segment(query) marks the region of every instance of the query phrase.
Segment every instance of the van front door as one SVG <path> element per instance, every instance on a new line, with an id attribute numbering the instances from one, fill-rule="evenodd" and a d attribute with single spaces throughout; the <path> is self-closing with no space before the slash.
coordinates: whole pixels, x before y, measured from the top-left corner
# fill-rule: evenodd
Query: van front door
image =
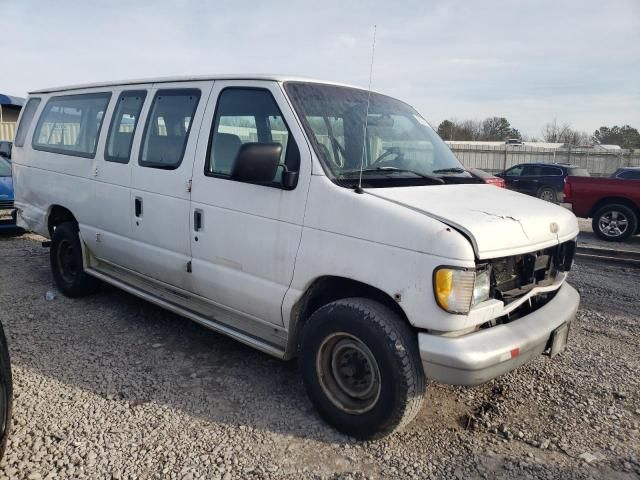
<path id="1" fill-rule="evenodd" d="M 208 134 L 208 142 L 201 140 L 198 145 L 197 161 L 194 168 L 191 213 L 192 288 L 195 293 L 240 316 L 261 323 L 282 325 L 281 304 L 292 279 L 296 254 L 301 239 L 303 220 L 311 171 L 311 159 L 308 145 L 278 83 L 266 81 L 216 81 L 205 115 L 202 132 Z M 245 183 L 234 179 L 233 169 L 236 156 L 242 145 L 251 142 L 278 144 L 282 147 L 281 166 L 271 182 L 260 184 Z M 297 185 L 289 190 L 282 188 L 281 179 L 285 168 L 298 173 Z"/>
<path id="2" fill-rule="evenodd" d="M 151 101 L 145 123 L 136 160 L 132 168 L 132 186 L 129 206 L 132 224 L 135 257 L 130 265 L 131 269 L 155 280 L 185 289 L 188 264 L 190 260 L 190 227 L 189 220 L 190 184 L 200 125 L 213 82 L 180 82 L 156 84 L 150 93 Z"/>

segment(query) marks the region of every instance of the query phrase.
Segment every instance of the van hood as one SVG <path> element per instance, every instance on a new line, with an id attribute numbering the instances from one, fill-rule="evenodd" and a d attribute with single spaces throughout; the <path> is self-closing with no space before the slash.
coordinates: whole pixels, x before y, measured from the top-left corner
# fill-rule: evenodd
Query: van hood
<path id="1" fill-rule="evenodd" d="M 466 184 L 450 184 L 431 186 L 365 189 L 367 193 L 422 213 L 440 221 L 456 229 L 468 237 L 479 259 L 485 259 L 520 254 L 549 247 L 576 237 L 579 232 L 578 222 L 573 213 L 563 207 L 512 191 L 490 185 Z"/>
<path id="2" fill-rule="evenodd" d="M 13 200 L 14 198 L 12 177 L 0 177 L 0 201 L 4 201 Z"/>

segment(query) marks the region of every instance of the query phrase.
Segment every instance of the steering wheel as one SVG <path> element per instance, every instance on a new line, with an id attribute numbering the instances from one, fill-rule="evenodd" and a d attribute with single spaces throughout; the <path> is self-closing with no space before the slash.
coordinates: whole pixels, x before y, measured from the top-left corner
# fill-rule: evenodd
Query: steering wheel
<path id="1" fill-rule="evenodd" d="M 401 160 L 404 158 L 404 154 L 399 147 L 389 147 L 385 148 L 383 153 L 370 164 L 375 165 L 383 162 L 384 159 L 391 155 L 395 155 L 397 160 Z"/>

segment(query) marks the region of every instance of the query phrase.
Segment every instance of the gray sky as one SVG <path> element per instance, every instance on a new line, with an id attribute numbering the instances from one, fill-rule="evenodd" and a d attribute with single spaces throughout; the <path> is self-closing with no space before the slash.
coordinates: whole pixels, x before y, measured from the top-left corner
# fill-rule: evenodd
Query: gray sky
<path id="1" fill-rule="evenodd" d="M 112 0 L 103 2 L 0 0 L 0 92 L 21 96 L 35 88 L 95 81 L 186 74 L 265 72 L 297 74 L 367 87 L 373 24 L 378 25 L 373 88 L 408 101 L 436 126 L 444 119 L 480 119 L 490 115 L 504 116 L 523 133 L 539 137 L 543 125 L 555 118 L 590 133 L 601 125 L 630 124 L 640 129 L 640 0 L 440 1 L 436 0 L 368 2 L 354 1 L 210 1 Z"/>

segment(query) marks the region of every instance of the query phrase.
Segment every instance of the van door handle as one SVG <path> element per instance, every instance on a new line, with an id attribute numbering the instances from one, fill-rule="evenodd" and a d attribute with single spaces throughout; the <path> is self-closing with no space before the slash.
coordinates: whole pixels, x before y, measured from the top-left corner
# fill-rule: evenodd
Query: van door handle
<path id="1" fill-rule="evenodd" d="M 141 217 L 142 215 L 142 200 L 140 197 L 136 197 L 135 200 L 135 216 L 137 217 Z"/>
<path id="2" fill-rule="evenodd" d="M 198 232 L 202 229 L 203 225 L 203 213 L 201 210 L 197 209 L 195 210 L 194 211 L 194 231 Z"/>

